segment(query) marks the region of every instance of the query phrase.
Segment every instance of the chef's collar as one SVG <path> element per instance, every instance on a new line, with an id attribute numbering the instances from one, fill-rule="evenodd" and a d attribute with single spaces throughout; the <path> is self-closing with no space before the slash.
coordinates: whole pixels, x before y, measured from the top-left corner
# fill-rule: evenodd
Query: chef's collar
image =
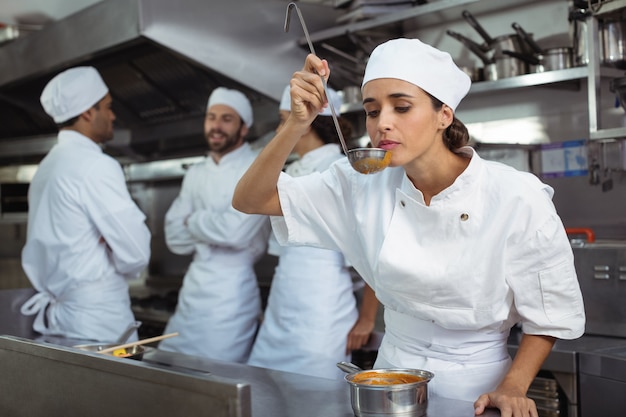
<path id="1" fill-rule="evenodd" d="M 473 188 L 478 182 L 480 178 L 483 161 L 471 146 L 465 146 L 456 150 L 456 153 L 471 160 L 465 170 L 459 175 L 451 185 L 433 197 L 430 202 L 430 207 L 436 207 L 444 204 L 448 204 L 452 198 L 455 203 L 467 195 L 473 193 Z M 417 193 L 420 197 L 417 201 L 424 201 L 422 192 L 416 188 L 405 173 L 401 189 L 403 192 L 415 199 L 414 195 Z"/>
<path id="2" fill-rule="evenodd" d="M 59 131 L 58 136 L 58 141 L 60 144 L 63 143 L 71 142 L 73 146 L 79 146 L 100 152 L 103 152 L 102 146 L 94 141 L 88 137 L 76 131 L 64 129 Z"/>
<path id="3" fill-rule="evenodd" d="M 211 156 L 210 152 L 207 153 L 207 159 L 211 161 L 216 165 L 222 165 L 230 163 L 231 161 L 235 161 L 239 159 L 241 153 L 247 152 L 250 148 L 250 144 L 248 142 L 244 142 L 241 146 L 223 155 L 219 159 L 219 163 L 215 163 L 214 159 Z"/>

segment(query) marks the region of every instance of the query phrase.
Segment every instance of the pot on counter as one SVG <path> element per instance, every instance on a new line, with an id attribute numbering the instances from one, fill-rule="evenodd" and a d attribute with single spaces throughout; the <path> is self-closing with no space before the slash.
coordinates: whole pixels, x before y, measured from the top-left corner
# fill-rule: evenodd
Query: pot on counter
<path id="1" fill-rule="evenodd" d="M 121 349 L 108 354 L 108 355 L 112 356 L 125 358 L 137 360 L 142 360 L 144 354 L 147 350 L 152 348 L 140 345 L 134 345 L 134 346 L 126 348 Z M 73 347 L 75 348 L 84 351 L 96 353 L 108 348 L 119 345 L 118 343 L 112 343 L 106 344 L 89 344 L 77 345 Z"/>
<path id="2" fill-rule="evenodd" d="M 349 373 L 344 377 L 350 386 L 351 405 L 356 417 L 387 417 L 391 416 L 418 417 L 425 416 L 428 402 L 428 382 L 434 377 L 433 373 L 423 370 L 398 368 L 386 369 L 364 370 L 350 363 L 341 362 L 336 365 L 344 371 Z"/>

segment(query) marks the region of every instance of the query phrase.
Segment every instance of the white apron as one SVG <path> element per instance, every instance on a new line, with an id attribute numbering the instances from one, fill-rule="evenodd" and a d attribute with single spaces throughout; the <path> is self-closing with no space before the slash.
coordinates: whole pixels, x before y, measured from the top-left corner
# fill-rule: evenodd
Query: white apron
<path id="1" fill-rule="evenodd" d="M 68 338 L 90 340 L 107 343 L 116 341 L 135 319 L 132 313 L 127 283 L 120 277 L 111 277 L 95 281 L 86 281 L 75 285 L 67 290 L 62 294 L 56 296 L 48 292 L 39 292 L 22 305 L 21 312 L 26 315 L 36 315 L 33 327 L 35 331 L 45 335 L 63 336 Z M 138 340 L 136 331 L 128 341 Z"/>
<path id="2" fill-rule="evenodd" d="M 421 319 L 411 312 L 399 312 L 385 306 L 385 333 L 375 365 L 376 368 L 398 367 L 424 369 L 434 373 L 435 377 L 429 384 L 429 395 L 474 402 L 481 394 L 494 390 L 510 367 L 511 361 L 506 344 L 508 332 L 463 330 L 448 330 L 438 325 L 432 320 Z M 411 292 L 419 291 L 420 285 L 419 278 L 411 275 L 397 275 L 397 266 L 387 260 L 398 260 L 398 251 L 408 258 L 420 252 L 414 239 L 405 239 L 407 226 L 416 220 L 408 217 L 416 213 L 410 209 L 404 210 L 395 209 L 379 258 L 379 276 L 386 276 L 386 280 L 378 280 L 376 290 L 399 298 L 410 297 Z M 405 199 L 404 203 L 408 206 L 416 202 Z M 436 260 L 428 259 L 431 263 Z"/>
<path id="3" fill-rule="evenodd" d="M 254 259 L 248 259 L 253 256 L 248 253 L 209 245 L 210 252 L 197 252 L 184 278 L 176 310 L 166 326 L 165 333 L 179 332 L 179 336 L 162 341 L 159 345 L 159 349 L 232 362 L 245 362 L 248 358 L 261 310 L 260 294 L 255 273 L 253 267 Z"/>
<path id="4" fill-rule="evenodd" d="M 329 378 L 342 378 L 345 374 L 336 367 L 337 362 L 350 359 L 346 352 L 347 336 L 358 317 L 351 277 L 341 254 L 334 251 L 309 247 L 294 247 L 281 247 L 282 253 L 273 280 L 263 323 L 257 336 L 248 364 L 285 371 Z"/>

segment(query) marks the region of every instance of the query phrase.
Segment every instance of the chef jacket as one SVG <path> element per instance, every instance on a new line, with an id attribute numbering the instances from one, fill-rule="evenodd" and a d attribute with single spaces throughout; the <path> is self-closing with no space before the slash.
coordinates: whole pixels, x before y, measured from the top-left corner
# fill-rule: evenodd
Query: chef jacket
<path id="1" fill-rule="evenodd" d="M 211 157 L 190 167 L 184 177 L 180 193 L 174 201 L 165 216 L 165 234 L 167 247 L 175 254 L 193 254 L 193 259 L 185 275 L 179 295 L 177 307 L 166 328 L 166 333 L 178 331 L 178 337 L 165 340 L 159 345 L 160 349 L 229 361 L 244 362 L 248 357 L 261 313 L 260 293 L 253 265 L 265 252 L 270 231 L 268 216 L 243 214 L 232 207 L 232 199 L 235 186 L 258 154 L 246 143 L 239 148 L 223 156 L 217 164 Z"/>
<path id="2" fill-rule="evenodd" d="M 37 314 L 34 325 L 36 332 L 106 342 L 115 341 L 134 320 L 131 308 L 126 279 L 135 278 L 146 268 L 150 257 L 150 232 L 145 223 L 145 216 L 129 196 L 123 172 L 118 162 L 104 153 L 98 144 L 75 131 L 61 130 L 58 136 L 58 142 L 41 162 L 29 188 L 29 208 L 27 238 L 22 254 L 23 269 L 38 293 L 23 305 L 22 314 Z"/>
<path id="3" fill-rule="evenodd" d="M 339 161 L 324 173 L 295 178 L 282 174 L 277 185 L 284 216 L 271 218 L 275 234 L 280 244 L 304 244 L 342 251 L 373 290 L 385 308 L 386 333 L 379 354 L 380 364 L 402 366 L 413 363 L 412 356 L 432 359 L 446 363 L 473 362 L 479 367 L 492 361 L 501 363 L 489 382 L 494 389 L 508 364 L 503 356 L 509 329 L 519 321 L 525 333 L 572 339 L 583 335 L 585 318 L 582 298 L 573 263 L 573 255 L 566 233 L 551 201 L 553 190 L 531 174 L 517 171 L 503 164 L 484 160 L 469 146 L 458 152 L 471 159 L 467 168 L 450 186 L 432 198 L 429 206 L 400 167 L 388 168 L 378 174 L 366 175 L 358 173 L 345 161 Z M 480 354 L 482 348 L 493 355 Z"/>
<path id="4" fill-rule="evenodd" d="M 248 364 L 290 372 L 329 378 L 342 378 L 345 374 L 336 367 L 336 362 L 349 360 L 350 355 L 346 355 L 347 336 L 359 316 L 353 291 L 352 278 L 343 256 L 340 252 L 306 246 L 275 246 L 274 254 L 280 257 L 272 282 L 264 319 L 252 349 Z M 327 144 L 306 153 L 287 167 L 286 172 L 293 176 L 299 176 L 327 169 L 334 161 L 344 158 L 338 144 Z"/>

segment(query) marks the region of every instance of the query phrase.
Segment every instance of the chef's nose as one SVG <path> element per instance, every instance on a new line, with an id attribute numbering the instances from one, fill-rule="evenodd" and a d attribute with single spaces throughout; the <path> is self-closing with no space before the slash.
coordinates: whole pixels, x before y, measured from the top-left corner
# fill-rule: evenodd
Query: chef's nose
<path id="1" fill-rule="evenodd" d="M 378 130 L 382 132 L 388 131 L 392 129 L 393 123 L 393 115 L 392 111 L 384 110 L 385 109 L 381 110 L 378 119 Z"/>

